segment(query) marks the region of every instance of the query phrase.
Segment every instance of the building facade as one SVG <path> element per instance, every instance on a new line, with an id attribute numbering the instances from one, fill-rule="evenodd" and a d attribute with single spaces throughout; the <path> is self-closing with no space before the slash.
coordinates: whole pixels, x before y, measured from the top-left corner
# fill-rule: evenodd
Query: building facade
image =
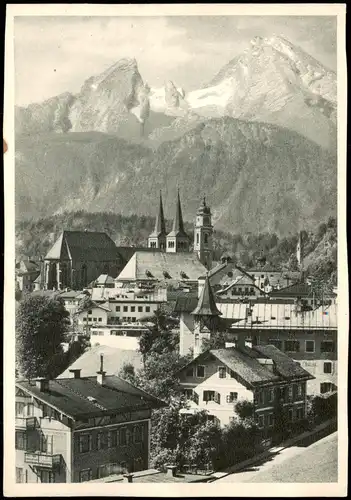
<path id="1" fill-rule="evenodd" d="M 23 381 L 16 382 L 16 474 L 17 482 L 47 482 L 60 483 L 83 482 L 114 474 L 147 469 L 149 465 L 149 444 L 151 409 L 165 405 L 160 400 L 152 397 L 115 376 L 106 376 L 102 366 L 96 377 L 80 378 L 80 370 L 73 370 L 71 374 L 72 378 L 51 380 Z"/>
<path id="2" fill-rule="evenodd" d="M 189 401 L 189 413 L 201 409 L 205 409 L 223 425 L 229 424 L 236 414 L 236 405 L 244 400 L 252 403 L 253 415 L 260 428 L 273 428 L 274 422 L 277 417 L 277 406 L 285 414 L 287 421 L 292 423 L 306 418 L 306 382 L 313 377 L 297 363 L 279 351 L 274 346 L 256 347 L 251 348 L 239 347 L 206 351 L 198 356 L 178 373 L 180 390 Z"/>

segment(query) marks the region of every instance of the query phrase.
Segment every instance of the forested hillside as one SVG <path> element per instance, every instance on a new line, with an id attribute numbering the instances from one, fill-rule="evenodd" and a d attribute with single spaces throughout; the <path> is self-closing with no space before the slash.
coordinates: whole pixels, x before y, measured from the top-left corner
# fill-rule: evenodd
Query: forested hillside
<path id="1" fill-rule="evenodd" d="M 36 258 L 44 256 L 63 230 L 75 230 L 104 231 L 113 239 L 118 246 L 146 246 L 148 236 L 154 226 L 154 218 L 136 215 L 126 216 L 109 212 L 92 212 L 78 211 L 56 215 L 32 221 L 25 220 L 17 223 L 16 228 L 16 259 L 26 256 Z M 246 268 L 256 266 L 257 259 L 266 258 L 265 267 L 280 269 L 297 269 L 296 254 L 297 234 L 279 238 L 276 233 L 268 233 L 256 234 L 252 233 L 240 234 L 232 234 L 220 231 L 214 231 L 214 260 L 219 260 L 224 254 L 228 254 L 232 259 Z M 304 254 L 304 267 L 308 273 L 336 285 L 337 253 L 337 228 L 335 218 L 330 218 L 327 223 L 322 223 L 313 231 L 302 231 Z M 191 239 L 193 238 L 193 226 L 187 222 L 186 229 Z M 171 221 L 167 222 L 167 229 L 171 230 Z"/>

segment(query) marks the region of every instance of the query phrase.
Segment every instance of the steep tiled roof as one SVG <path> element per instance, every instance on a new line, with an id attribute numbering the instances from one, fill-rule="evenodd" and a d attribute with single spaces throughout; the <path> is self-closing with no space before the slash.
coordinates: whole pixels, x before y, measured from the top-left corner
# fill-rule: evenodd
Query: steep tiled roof
<path id="1" fill-rule="evenodd" d="M 67 258 L 80 261 L 115 261 L 120 259 L 120 255 L 115 244 L 107 234 L 102 232 L 74 231 L 64 231 L 47 254 L 45 259 L 52 260 Z"/>
<path id="2" fill-rule="evenodd" d="M 124 364 L 132 364 L 136 370 L 141 368 L 142 364 L 141 354 L 139 352 L 132 350 L 127 350 L 100 345 L 92 348 L 85 352 L 68 368 L 57 378 L 65 378 L 69 377 L 69 369 L 81 369 L 81 377 L 87 377 L 94 376 L 100 367 L 100 354 L 104 354 L 104 369 L 108 375 L 117 375 Z"/>
<path id="3" fill-rule="evenodd" d="M 201 293 L 198 303 L 196 307 L 192 312 L 193 315 L 200 316 L 218 316 L 222 314 L 217 307 L 209 281 L 209 277 L 207 275 L 204 286 Z"/>
<path id="4" fill-rule="evenodd" d="M 302 297 L 311 296 L 312 294 L 312 286 L 305 283 L 295 283 L 291 285 L 281 289 L 272 291 L 270 294 L 273 297 Z"/>
<path id="5" fill-rule="evenodd" d="M 245 382 L 252 386 L 262 383 L 279 381 L 280 377 L 272 372 L 267 368 L 263 366 L 259 363 L 254 355 L 250 355 L 234 347 L 230 348 L 213 350 L 209 351 L 218 359 L 241 378 Z"/>
<path id="6" fill-rule="evenodd" d="M 38 273 L 40 272 L 39 268 L 39 264 L 33 261 L 28 259 L 29 260 L 23 260 L 17 263 L 16 266 L 16 271 L 18 275 L 25 274 L 29 273 L 27 274 L 34 273 L 32 274 Z"/>
<path id="7" fill-rule="evenodd" d="M 155 408 L 166 406 L 162 401 L 148 394 L 116 376 L 111 376 L 106 376 L 103 385 L 97 384 L 96 377 L 56 379 L 49 381 L 49 391 L 40 391 L 36 386 L 35 381 L 22 381 L 16 382 L 16 385 L 36 397 L 66 414 L 68 416 L 76 419 L 109 413 L 110 414 L 133 410 Z M 88 398 L 94 398 L 94 401 L 89 400 Z"/>
<path id="8" fill-rule="evenodd" d="M 200 262 L 195 254 L 186 252 L 182 253 L 148 252 L 141 252 L 137 251 L 130 260 L 118 276 L 118 280 L 165 280 L 165 272 L 170 276 L 169 280 L 190 281 L 197 281 L 200 275 L 204 274 L 206 270 L 205 266 Z"/>
<path id="9" fill-rule="evenodd" d="M 305 377 L 314 378 L 296 362 L 288 356 L 273 345 L 259 345 L 257 346 L 253 346 L 252 350 L 257 352 L 261 355 L 268 358 L 273 360 L 277 371 L 282 377 L 287 378 Z"/>
<path id="10" fill-rule="evenodd" d="M 98 285 L 114 284 L 114 279 L 110 276 L 106 274 L 102 274 L 93 282 Z"/>

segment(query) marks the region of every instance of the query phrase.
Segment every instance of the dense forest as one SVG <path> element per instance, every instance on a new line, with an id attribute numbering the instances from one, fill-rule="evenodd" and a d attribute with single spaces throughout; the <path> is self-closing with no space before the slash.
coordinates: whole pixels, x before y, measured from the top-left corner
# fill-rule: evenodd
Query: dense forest
<path id="1" fill-rule="evenodd" d="M 126 216 L 110 212 L 99 212 L 93 213 L 82 211 L 75 211 L 29 221 L 27 220 L 16 222 L 16 256 L 17 260 L 24 257 L 39 258 L 45 255 L 60 234 L 64 230 L 75 230 L 104 231 L 113 239 L 117 246 L 146 246 L 148 236 L 154 226 L 154 218 L 136 215 Z M 224 255 L 228 255 L 236 262 L 246 268 L 255 266 L 259 263 L 265 268 L 273 268 L 279 270 L 289 269 L 293 270 L 297 269 L 296 252 L 298 234 L 281 237 L 274 233 L 260 233 L 232 234 L 220 231 L 214 231 L 214 260 L 218 261 Z M 327 222 L 319 224 L 314 231 L 302 231 L 303 257 L 304 268 L 307 273 L 333 285 L 336 285 L 337 273 L 337 224 L 335 219 L 331 217 Z M 186 229 L 192 241 L 193 238 L 193 226 L 189 223 L 185 223 Z M 167 221 L 167 229 L 171 230 L 171 222 Z"/>

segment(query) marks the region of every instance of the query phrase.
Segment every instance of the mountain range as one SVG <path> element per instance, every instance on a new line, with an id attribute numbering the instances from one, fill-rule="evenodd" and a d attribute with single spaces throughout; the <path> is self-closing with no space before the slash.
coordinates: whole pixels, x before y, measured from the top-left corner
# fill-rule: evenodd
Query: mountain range
<path id="1" fill-rule="evenodd" d="M 155 211 L 154 200 L 158 190 L 163 189 L 166 210 L 172 217 L 176 188 L 180 187 L 185 218 L 191 221 L 201 198 L 205 192 L 214 214 L 214 222 L 219 229 L 235 232 L 275 231 L 282 234 L 310 227 L 336 213 L 336 74 L 280 36 L 268 38 L 254 38 L 245 52 L 231 60 L 204 88 L 188 91 L 168 80 L 162 88 L 152 88 L 141 78 L 136 59 L 121 59 L 103 73 L 86 80 L 78 94 L 65 93 L 38 104 L 32 104 L 25 108 L 16 107 L 16 218 L 21 219 L 80 209 L 91 211 L 112 211 L 123 214 L 134 213 L 152 215 Z"/>

